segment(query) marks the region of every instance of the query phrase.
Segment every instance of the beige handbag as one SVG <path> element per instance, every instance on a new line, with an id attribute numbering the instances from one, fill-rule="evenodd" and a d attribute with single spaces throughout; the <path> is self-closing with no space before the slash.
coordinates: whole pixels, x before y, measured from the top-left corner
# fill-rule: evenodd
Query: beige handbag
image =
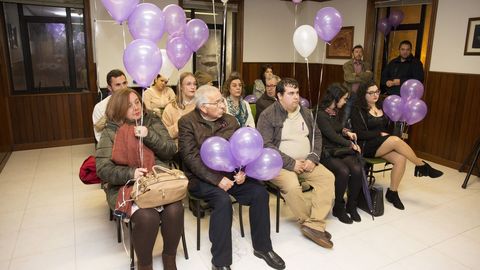
<path id="1" fill-rule="evenodd" d="M 131 196 L 140 208 L 152 208 L 172 203 L 181 200 L 186 196 L 187 190 L 188 180 L 182 171 L 174 169 L 169 169 L 158 165 L 152 166 L 152 173 L 149 173 L 137 180 L 134 184 Z"/>

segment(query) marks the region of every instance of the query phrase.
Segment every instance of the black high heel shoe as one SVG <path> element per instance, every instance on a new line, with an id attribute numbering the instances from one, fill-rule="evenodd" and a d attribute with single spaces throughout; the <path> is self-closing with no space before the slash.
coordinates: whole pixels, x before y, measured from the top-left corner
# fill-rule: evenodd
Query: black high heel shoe
<path id="1" fill-rule="evenodd" d="M 428 164 L 427 162 L 423 161 L 424 163 L 424 165 L 419 166 L 415 166 L 414 175 L 415 176 L 417 177 L 428 176 L 432 178 L 437 178 L 443 175 L 443 172 L 440 171 L 435 169 Z"/>
<path id="2" fill-rule="evenodd" d="M 398 193 L 397 191 L 393 191 L 388 188 L 386 193 L 385 196 L 387 200 L 388 201 L 393 204 L 395 208 L 402 210 L 406 209 L 405 208 L 398 195 Z"/>
<path id="3" fill-rule="evenodd" d="M 347 224 L 351 224 L 353 223 L 352 219 L 348 216 L 346 212 L 345 205 L 336 202 L 333 208 L 332 213 L 333 216 L 338 218 L 340 222 Z"/>

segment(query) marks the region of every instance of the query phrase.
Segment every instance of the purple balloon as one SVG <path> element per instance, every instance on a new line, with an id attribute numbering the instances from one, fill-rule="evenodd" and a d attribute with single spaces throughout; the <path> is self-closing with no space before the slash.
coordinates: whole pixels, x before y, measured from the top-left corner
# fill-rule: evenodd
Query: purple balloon
<path id="1" fill-rule="evenodd" d="M 181 31 L 185 28 L 186 20 L 186 16 L 184 10 L 179 6 L 175 4 L 171 4 L 166 6 L 163 10 L 163 11 L 165 15 L 165 25 L 166 29 L 169 34 L 172 34 L 176 32 Z"/>
<path id="2" fill-rule="evenodd" d="M 230 144 L 231 150 L 233 157 L 237 160 L 237 164 L 244 166 L 248 164 L 257 158 L 261 154 L 263 147 L 263 139 L 261 135 L 255 128 L 247 127 L 243 127 L 234 132 L 230 139 Z"/>
<path id="3" fill-rule="evenodd" d="M 412 125 L 419 122 L 424 119 L 427 113 L 427 106 L 424 101 L 423 101 L 419 99 L 411 99 L 407 101 L 407 102 L 404 106 L 404 111 L 406 122 L 410 125 Z"/>
<path id="4" fill-rule="evenodd" d="M 390 95 L 384 100 L 383 105 L 383 109 L 384 113 L 388 116 L 390 120 L 394 121 L 398 121 L 401 119 L 403 111 L 404 111 L 404 102 L 400 96 L 394 95 Z"/>
<path id="5" fill-rule="evenodd" d="M 257 100 L 257 97 L 254 95 L 248 95 L 243 99 L 246 101 L 250 104 L 255 104 Z"/>
<path id="6" fill-rule="evenodd" d="M 252 162 L 247 165 L 245 169 L 245 172 L 247 176 L 260 180 L 266 181 L 270 180 L 274 178 L 278 175 L 281 170 L 283 166 L 283 162 L 281 156 L 278 151 L 270 148 L 264 148 L 261 153 L 259 157 Z"/>
<path id="7" fill-rule="evenodd" d="M 392 26 L 395 28 L 400 25 L 404 17 L 404 13 L 402 11 L 398 10 L 391 10 L 389 15 L 388 20 L 391 26 Z"/>
<path id="8" fill-rule="evenodd" d="M 161 38 L 164 31 L 165 17 L 162 10 L 155 5 L 150 3 L 143 3 L 138 5 L 128 19 L 128 27 L 131 34 L 134 39 L 148 39 L 154 42 L 158 42 Z"/>
<path id="9" fill-rule="evenodd" d="M 299 102 L 301 106 L 308 108 L 310 107 L 310 102 L 306 99 L 302 97 L 300 97 L 300 102 Z"/>
<path id="10" fill-rule="evenodd" d="M 186 25 L 185 29 L 184 36 L 187 41 L 187 43 L 192 50 L 192 51 L 196 52 L 199 48 L 203 46 L 208 39 L 209 35 L 209 31 L 208 27 L 205 23 L 205 22 L 199 19 L 191 19 Z"/>
<path id="11" fill-rule="evenodd" d="M 134 10 L 137 5 L 138 5 L 139 1 L 140 0 L 121 0 L 123 1 L 115 0 L 102 0 L 102 3 L 106 9 L 113 19 L 119 23 L 121 23 L 127 19 Z"/>
<path id="12" fill-rule="evenodd" d="M 231 152 L 230 148 L 230 144 L 227 140 L 223 138 L 218 136 L 214 136 L 207 139 L 202 143 L 200 150 L 200 156 L 204 164 L 211 169 L 218 171 L 232 172 L 236 169 L 236 164 Z"/>
<path id="13" fill-rule="evenodd" d="M 155 43 L 147 39 L 138 39 L 131 42 L 124 51 L 123 60 L 124 65 L 127 71 L 138 84 L 144 87 L 148 87 L 160 71 L 162 64 L 162 56 L 160 50 Z"/>
<path id="14" fill-rule="evenodd" d="M 168 41 L 166 48 L 167 53 L 168 57 L 173 64 L 177 69 L 180 69 L 186 65 L 192 54 L 192 51 L 184 37 L 176 37 Z"/>
<path id="15" fill-rule="evenodd" d="M 386 36 L 391 30 L 391 26 L 387 18 L 382 18 L 378 20 L 377 27 L 378 31 L 382 33 Z"/>
<path id="16" fill-rule="evenodd" d="M 409 79 L 402 84 L 400 90 L 401 97 L 405 100 L 416 99 L 420 99 L 423 95 L 424 91 L 424 87 L 422 83 L 419 81 L 415 79 Z"/>
<path id="17" fill-rule="evenodd" d="M 318 11 L 314 20 L 314 27 L 316 31 L 320 38 L 326 42 L 330 41 L 337 35 L 340 30 L 342 26 L 342 17 L 338 11 L 334 8 L 330 7 L 325 7 Z"/>

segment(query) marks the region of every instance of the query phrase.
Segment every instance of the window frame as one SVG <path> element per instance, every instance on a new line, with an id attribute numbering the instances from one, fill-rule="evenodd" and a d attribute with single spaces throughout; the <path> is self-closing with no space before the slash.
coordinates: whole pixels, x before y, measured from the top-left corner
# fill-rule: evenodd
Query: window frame
<path id="1" fill-rule="evenodd" d="M 86 86 L 79 88 L 77 85 L 77 78 L 75 72 L 75 55 L 73 43 L 73 31 L 70 7 L 64 7 L 66 12 L 66 17 L 46 16 L 25 16 L 23 10 L 24 4 L 17 3 L 17 7 L 20 30 L 19 36 L 22 41 L 22 49 L 24 60 L 24 64 L 26 89 L 14 89 L 12 66 L 10 56 L 10 47 L 6 48 L 8 53 L 7 57 L 9 73 L 9 79 L 12 86 L 11 93 L 13 95 L 27 95 L 36 94 L 59 93 L 71 93 L 80 92 L 85 89 L 89 89 L 88 58 L 88 50 L 86 42 L 86 38 L 87 32 L 85 20 L 85 8 L 73 8 L 76 9 L 81 9 L 83 15 L 82 20 L 85 43 L 84 49 L 85 51 L 85 67 L 87 71 Z M 69 85 L 53 87 L 36 87 L 34 84 L 34 77 L 30 44 L 30 40 L 28 32 L 28 23 L 60 23 L 65 25 L 68 66 Z M 4 14 L 5 10 L 2 4 L 1 10 Z M 48 6 L 52 8 L 57 6 Z"/>

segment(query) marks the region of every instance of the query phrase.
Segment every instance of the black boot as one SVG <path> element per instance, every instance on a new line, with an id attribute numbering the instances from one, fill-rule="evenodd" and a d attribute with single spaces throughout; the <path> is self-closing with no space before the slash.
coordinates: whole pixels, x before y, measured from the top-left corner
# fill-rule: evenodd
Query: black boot
<path id="1" fill-rule="evenodd" d="M 443 175 L 443 172 L 440 171 L 433 168 L 427 163 L 424 160 L 424 165 L 419 166 L 415 166 L 414 175 L 414 176 L 419 177 L 424 176 L 428 176 L 432 178 L 437 178 Z"/>
<path id="2" fill-rule="evenodd" d="M 395 208 L 402 210 L 406 209 L 405 208 L 398 195 L 398 192 L 396 191 L 392 191 L 388 188 L 386 193 L 385 196 L 387 200 L 388 201 L 393 204 Z"/>
<path id="3" fill-rule="evenodd" d="M 357 203 L 355 202 L 351 202 L 350 199 L 347 203 L 346 210 L 350 215 L 351 219 L 356 222 L 360 222 L 361 220 L 361 218 L 357 210 Z"/>
<path id="4" fill-rule="evenodd" d="M 351 224 L 353 223 L 352 219 L 348 216 L 346 212 L 345 205 L 343 202 L 338 202 L 336 200 L 332 211 L 333 216 L 337 217 L 342 223 Z"/>

